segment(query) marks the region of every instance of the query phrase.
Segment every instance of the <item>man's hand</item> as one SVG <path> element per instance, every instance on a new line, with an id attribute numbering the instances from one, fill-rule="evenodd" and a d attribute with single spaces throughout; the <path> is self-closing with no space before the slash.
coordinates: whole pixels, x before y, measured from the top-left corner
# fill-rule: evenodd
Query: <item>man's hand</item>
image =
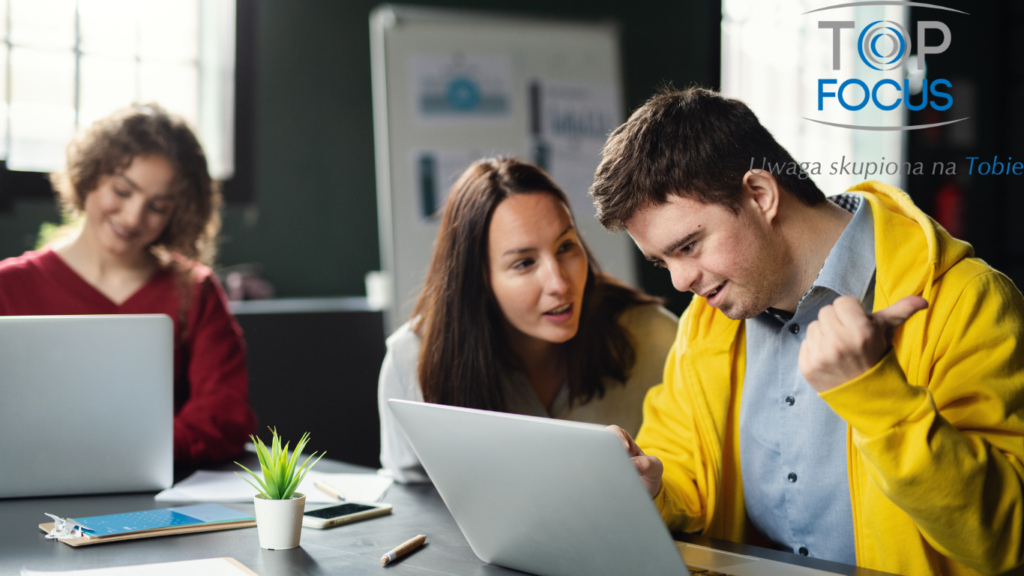
<path id="1" fill-rule="evenodd" d="M 611 425 L 606 428 L 617 435 L 630 456 L 639 473 L 644 484 L 652 498 L 656 497 L 661 488 L 663 470 L 663 466 L 659 458 L 645 455 L 643 451 L 638 447 L 629 434 L 618 426 Z"/>
<path id="2" fill-rule="evenodd" d="M 850 296 L 841 296 L 831 304 L 821 309 L 817 320 L 807 325 L 807 335 L 800 349 L 798 362 L 800 370 L 809 384 L 820 393 L 829 390 L 856 378 L 866 372 L 879 362 L 889 349 L 894 329 L 901 325 L 917 312 L 928 307 L 927 301 L 918 296 L 907 296 L 885 309 L 871 314 L 866 313 L 858 300 Z"/>

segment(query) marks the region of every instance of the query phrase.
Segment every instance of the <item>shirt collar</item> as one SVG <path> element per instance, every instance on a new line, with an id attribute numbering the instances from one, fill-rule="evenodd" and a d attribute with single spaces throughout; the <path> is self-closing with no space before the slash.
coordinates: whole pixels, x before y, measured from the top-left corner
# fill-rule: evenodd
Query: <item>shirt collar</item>
<path id="1" fill-rule="evenodd" d="M 799 302 L 795 314 L 770 308 L 755 318 L 762 319 L 772 318 L 783 326 L 808 310 L 812 310 L 825 293 L 833 292 L 839 295 L 849 295 L 857 297 L 861 302 L 866 304 L 874 278 L 876 265 L 874 251 L 874 225 L 870 205 L 860 194 L 848 193 L 828 198 L 837 205 L 854 215 L 828 255 L 815 281 Z"/>
<path id="2" fill-rule="evenodd" d="M 864 301 L 876 267 L 874 249 L 874 225 L 870 205 L 858 194 L 843 194 L 832 201 L 853 213 L 853 217 L 833 247 L 812 287 L 828 289 L 839 295 L 850 295 Z"/>

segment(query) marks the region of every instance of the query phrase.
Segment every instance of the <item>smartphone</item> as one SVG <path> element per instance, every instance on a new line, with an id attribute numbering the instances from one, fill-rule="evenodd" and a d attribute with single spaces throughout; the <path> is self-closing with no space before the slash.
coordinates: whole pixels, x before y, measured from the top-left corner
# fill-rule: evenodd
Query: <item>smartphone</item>
<path id="1" fill-rule="evenodd" d="M 346 524 L 380 516 L 390 514 L 392 510 L 391 504 L 348 502 L 312 510 L 306 511 L 303 516 L 303 526 L 320 529 Z"/>

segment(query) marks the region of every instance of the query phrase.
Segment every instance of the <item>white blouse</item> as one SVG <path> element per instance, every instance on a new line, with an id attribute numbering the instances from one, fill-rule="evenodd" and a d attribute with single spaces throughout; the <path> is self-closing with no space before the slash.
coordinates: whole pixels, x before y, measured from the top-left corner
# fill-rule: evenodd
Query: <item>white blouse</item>
<path id="1" fill-rule="evenodd" d="M 674 341 L 678 320 L 672 313 L 657 305 L 632 306 L 621 314 L 619 322 L 625 329 L 634 347 L 636 361 L 624 386 L 608 381 L 603 397 L 595 397 L 585 404 L 570 403 L 568 383 L 563 384 L 548 409 L 543 406 L 524 375 L 518 371 L 504 375 L 502 382 L 507 411 L 512 413 L 602 424 L 616 424 L 635 437 L 642 421 L 642 404 L 648 389 L 661 382 L 665 359 Z M 381 429 L 381 461 L 385 473 L 404 483 L 430 481 L 401 428 L 388 408 L 387 400 L 391 398 L 424 401 L 417 376 L 421 340 L 407 321 L 387 339 L 387 351 L 379 377 L 378 401 Z"/>

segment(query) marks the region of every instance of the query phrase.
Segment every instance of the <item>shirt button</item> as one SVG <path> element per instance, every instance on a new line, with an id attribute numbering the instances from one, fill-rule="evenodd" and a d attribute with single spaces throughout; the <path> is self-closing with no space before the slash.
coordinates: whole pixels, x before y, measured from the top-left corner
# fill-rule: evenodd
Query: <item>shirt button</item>
<path id="1" fill-rule="evenodd" d="M 803 547 L 800 547 L 798 551 L 800 555 L 807 556 L 809 555 L 809 552 L 807 548 L 802 546 Z"/>
<path id="2" fill-rule="evenodd" d="M 797 480 L 797 474 L 794 472 L 790 472 L 788 475 L 788 479 L 791 483 L 795 483 Z"/>
<path id="3" fill-rule="evenodd" d="M 793 406 L 795 403 L 795 398 L 792 396 L 786 396 L 785 401 L 789 406 Z"/>
<path id="4" fill-rule="evenodd" d="M 799 333 L 800 329 L 800 328 L 799 324 L 795 324 L 790 325 L 789 330 L 794 335 Z"/>

